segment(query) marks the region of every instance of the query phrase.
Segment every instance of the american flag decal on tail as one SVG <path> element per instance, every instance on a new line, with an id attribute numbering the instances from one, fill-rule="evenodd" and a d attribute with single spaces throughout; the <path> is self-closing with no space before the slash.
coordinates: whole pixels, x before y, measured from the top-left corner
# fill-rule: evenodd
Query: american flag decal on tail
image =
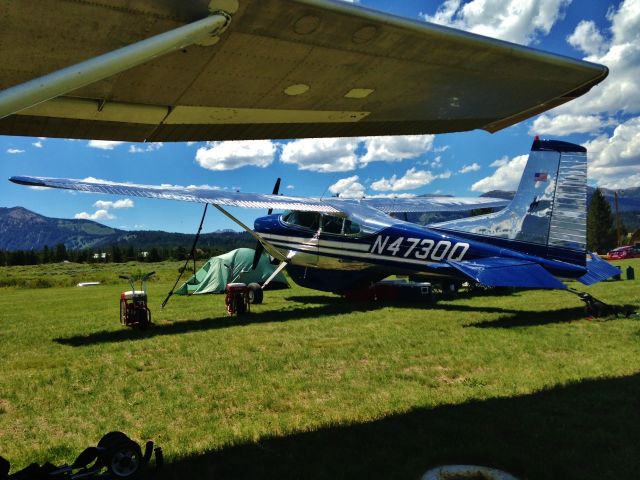
<path id="1" fill-rule="evenodd" d="M 534 175 L 534 180 L 540 182 L 546 182 L 548 179 L 548 174 L 545 172 L 536 172 Z"/>

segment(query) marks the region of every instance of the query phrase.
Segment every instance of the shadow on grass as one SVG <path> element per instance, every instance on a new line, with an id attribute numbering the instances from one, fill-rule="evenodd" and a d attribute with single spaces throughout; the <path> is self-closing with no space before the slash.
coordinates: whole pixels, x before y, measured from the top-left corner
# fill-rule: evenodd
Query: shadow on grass
<path id="1" fill-rule="evenodd" d="M 85 335 L 55 338 L 54 341 L 61 344 L 77 347 L 105 343 L 147 339 L 158 336 L 180 334 L 190 332 L 204 331 L 264 323 L 284 322 L 320 318 L 327 316 L 343 315 L 355 312 L 366 312 L 390 306 L 396 308 L 425 309 L 425 315 L 442 311 L 466 313 L 475 312 L 504 314 L 500 319 L 465 325 L 466 327 L 489 328 L 504 328 L 540 325 L 571 321 L 585 317 L 584 308 L 573 308 L 547 312 L 526 312 L 518 310 L 495 307 L 460 305 L 453 303 L 419 302 L 359 302 L 347 301 L 342 298 L 328 295 L 318 295 L 314 296 L 296 296 L 286 297 L 288 301 L 314 305 L 307 307 L 296 307 L 284 310 L 275 310 L 251 313 L 243 316 L 209 318 L 194 320 L 178 320 L 174 322 L 155 325 L 146 330 L 128 329 L 95 332 Z"/>
<path id="2" fill-rule="evenodd" d="M 143 339 L 159 336 L 243 326 L 258 323 L 284 322 L 298 320 L 303 320 L 350 313 L 354 311 L 368 311 L 379 308 L 378 304 L 360 302 L 355 304 L 344 302 L 341 298 L 325 297 L 332 300 L 324 305 L 309 307 L 295 307 L 290 309 L 255 312 L 240 316 L 210 318 L 195 320 L 179 320 L 172 323 L 166 323 L 154 325 L 147 330 L 131 329 L 124 329 L 112 331 L 101 331 L 88 334 L 54 339 L 57 343 L 74 346 L 81 346 L 104 343 Z"/>
<path id="3" fill-rule="evenodd" d="M 521 311 L 506 315 L 494 320 L 489 320 L 465 325 L 465 327 L 484 328 L 504 328 L 527 327 L 570 322 L 577 320 L 585 319 L 587 315 L 584 307 L 574 307 L 556 310 L 546 311 Z"/>
<path id="4" fill-rule="evenodd" d="M 640 374 L 627 377 L 586 381 L 527 395 L 415 410 L 366 423 L 333 426 L 282 437 L 261 438 L 258 442 L 226 447 L 200 455 L 169 461 L 159 479 L 205 478 L 228 479 L 417 479 L 427 470 L 441 464 L 464 463 L 485 465 L 503 469 L 523 479 L 601 480 L 639 478 L 640 467 Z"/>

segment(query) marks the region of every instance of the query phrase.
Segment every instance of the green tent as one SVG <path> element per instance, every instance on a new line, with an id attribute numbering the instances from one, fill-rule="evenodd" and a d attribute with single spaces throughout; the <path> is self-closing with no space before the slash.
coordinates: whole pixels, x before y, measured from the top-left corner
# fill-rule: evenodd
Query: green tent
<path id="1" fill-rule="evenodd" d="M 262 284 L 270 277 L 276 267 L 270 263 L 268 258 L 263 255 L 256 269 L 251 269 L 255 250 L 247 248 L 240 248 L 219 256 L 210 258 L 199 271 L 184 283 L 175 293 L 181 295 L 213 293 L 223 293 L 227 283 L 240 282 L 248 284 L 253 282 Z M 290 285 L 281 271 L 270 283 L 268 287 L 277 288 L 286 288 Z"/>

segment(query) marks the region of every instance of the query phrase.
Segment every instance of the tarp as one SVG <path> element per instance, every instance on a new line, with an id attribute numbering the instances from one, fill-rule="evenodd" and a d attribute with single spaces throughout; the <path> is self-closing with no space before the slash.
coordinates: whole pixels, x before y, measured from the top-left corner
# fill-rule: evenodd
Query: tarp
<path id="1" fill-rule="evenodd" d="M 264 254 L 255 270 L 251 268 L 255 250 L 247 248 L 240 248 L 219 256 L 210 258 L 202 267 L 177 290 L 175 294 L 184 295 L 214 293 L 224 293 L 226 284 L 231 282 L 254 283 L 263 284 L 271 275 L 276 267 L 270 263 L 268 258 Z M 277 288 L 285 288 L 289 286 L 284 275 L 281 271 L 270 283 L 268 287 Z"/>

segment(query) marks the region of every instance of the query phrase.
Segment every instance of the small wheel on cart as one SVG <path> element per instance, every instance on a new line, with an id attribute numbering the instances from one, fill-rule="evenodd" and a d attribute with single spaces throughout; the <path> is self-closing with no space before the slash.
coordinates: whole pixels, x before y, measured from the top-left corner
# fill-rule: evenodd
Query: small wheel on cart
<path id="1" fill-rule="evenodd" d="M 135 442 L 127 438 L 126 440 L 114 441 L 108 449 L 105 457 L 107 470 L 115 478 L 133 478 L 139 471 L 143 465 L 143 456 L 140 446 Z"/>
<path id="2" fill-rule="evenodd" d="M 258 283 L 251 283 L 247 286 L 248 292 L 249 303 L 254 304 L 261 304 L 263 300 L 263 291 L 261 287 Z"/>
<path id="3" fill-rule="evenodd" d="M 242 314 L 246 313 L 247 309 L 247 304 L 245 301 L 245 297 L 243 293 L 238 292 L 234 294 L 234 296 L 235 310 L 237 314 Z"/>

